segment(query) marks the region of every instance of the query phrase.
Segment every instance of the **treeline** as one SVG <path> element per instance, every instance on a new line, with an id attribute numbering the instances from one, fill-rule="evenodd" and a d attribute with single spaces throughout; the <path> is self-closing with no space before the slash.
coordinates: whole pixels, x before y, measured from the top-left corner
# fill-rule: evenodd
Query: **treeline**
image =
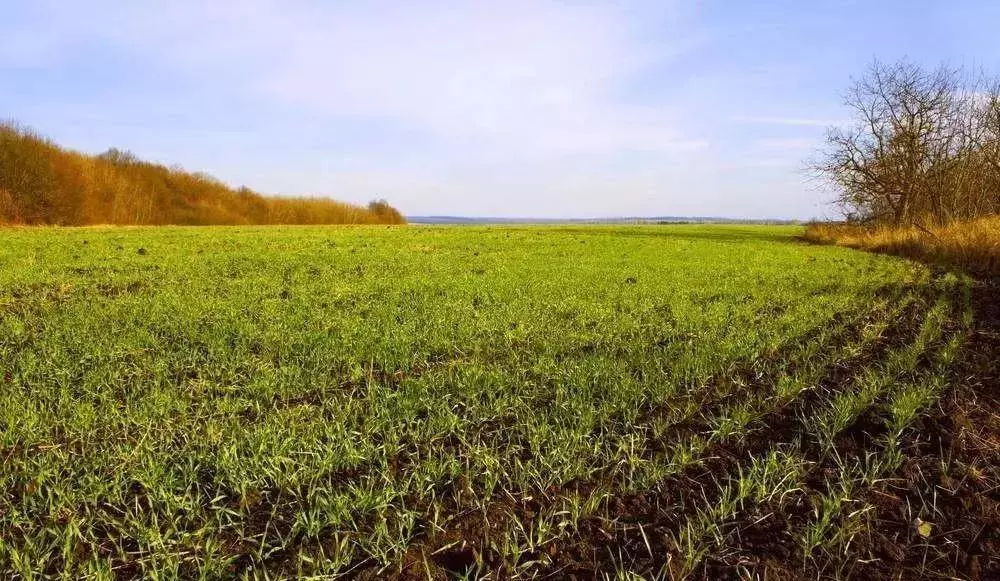
<path id="1" fill-rule="evenodd" d="M 905 61 L 890 65 L 878 62 L 846 92 L 845 102 L 855 117 L 852 127 L 830 129 L 821 158 L 813 165 L 816 170 L 836 186 L 838 202 L 849 221 L 862 224 L 912 226 L 923 230 L 953 222 L 1000 214 L 1000 79 L 943 66 L 931 71 Z"/>
<path id="2" fill-rule="evenodd" d="M 360 224 L 405 224 L 404 217 L 384 200 L 373 201 L 365 207 L 327 199 L 266 197 L 246 188 L 234 189 L 205 173 L 193 173 L 140 160 L 132 153 L 113 149 L 94 157 L 65 149 L 30 131 L 11 123 L 0 123 L 0 223 L 34 225 L 83 225 L 94 224 L 149 225 Z"/>

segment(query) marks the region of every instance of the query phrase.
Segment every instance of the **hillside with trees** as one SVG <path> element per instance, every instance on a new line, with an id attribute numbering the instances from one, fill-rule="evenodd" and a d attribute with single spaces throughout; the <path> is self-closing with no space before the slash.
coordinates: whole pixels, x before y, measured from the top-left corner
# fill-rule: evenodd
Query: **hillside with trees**
<path id="1" fill-rule="evenodd" d="M 81 225 L 104 224 L 133 225 L 366 224 L 405 224 L 403 216 L 384 200 L 373 201 L 365 207 L 324 198 L 296 198 L 264 196 L 245 187 L 235 189 L 208 174 L 191 172 L 141 160 L 132 153 L 114 148 L 95 156 L 65 149 L 27 129 L 11 123 L 2 123 L 0 127 L 0 224 L 47 225 Z"/>

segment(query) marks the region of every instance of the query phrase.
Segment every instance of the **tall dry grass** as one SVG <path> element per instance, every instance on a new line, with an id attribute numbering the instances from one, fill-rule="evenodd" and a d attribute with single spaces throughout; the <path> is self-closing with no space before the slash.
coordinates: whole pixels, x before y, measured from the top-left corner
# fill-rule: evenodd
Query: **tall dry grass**
<path id="1" fill-rule="evenodd" d="M 11 123 L 0 123 L 0 223 L 37 225 L 44 224 L 69 225 L 105 224 L 135 225 L 140 224 L 237 225 L 262 224 L 400 224 L 406 221 L 397 210 L 384 201 L 373 202 L 366 207 L 323 198 L 290 198 L 266 197 L 246 188 L 234 189 L 211 176 L 142 161 L 130 153 L 113 149 L 96 157 L 68 150 L 29 130 Z"/>
<path id="2" fill-rule="evenodd" d="M 805 235 L 806 239 L 816 243 L 831 244 L 902 256 L 942 265 L 960 267 L 975 275 L 992 277 L 1000 276 L 1000 216 L 991 216 L 968 221 L 954 222 L 947 225 L 927 228 L 886 226 L 873 228 L 837 223 L 815 223 L 808 226 Z"/>

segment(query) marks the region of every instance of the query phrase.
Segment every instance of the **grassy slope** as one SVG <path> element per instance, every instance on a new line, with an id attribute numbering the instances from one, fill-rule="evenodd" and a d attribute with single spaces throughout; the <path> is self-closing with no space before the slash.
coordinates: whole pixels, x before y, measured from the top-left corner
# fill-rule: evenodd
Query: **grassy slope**
<path id="1" fill-rule="evenodd" d="M 960 348 L 965 308 L 962 279 L 933 280 L 925 269 L 896 259 L 798 243 L 795 227 L 661 226 L 657 227 L 100 229 L 0 231 L 0 357 L 4 387 L 0 401 L 0 569 L 28 578 L 39 572 L 105 577 L 335 573 L 422 575 L 472 567 L 504 576 L 634 569 L 648 575 L 703 573 L 776 548 L 748 545 L 734 523 L 769 522 L 755 511 L 793 514 L 773 536 L 785 550 L 781 565 L 826 571 L 842 566 L 851 539 L 867 526 L 853 494 L 900 465 L 900 442 L 910 422 L 943 391 L 946 370 Z M 598 549 L 618 543 L 619 556 Z"/>

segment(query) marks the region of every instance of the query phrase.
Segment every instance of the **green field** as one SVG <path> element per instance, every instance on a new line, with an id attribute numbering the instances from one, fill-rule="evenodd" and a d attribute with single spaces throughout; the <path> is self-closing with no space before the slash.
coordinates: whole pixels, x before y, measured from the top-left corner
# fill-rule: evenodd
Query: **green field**
<path id="1" fill-rule="evenodd" d="M 480 577 L 710 577 L 715 567 L 759 568 L 770 560 L 808 576 L 843 574 L 858 557 L 853 551 L 877 512 L 863 492 L 901 466 L 906 429 L 942 392 L 970 321 L 966 280 L 895 258 L 801 243 L 797 226 L 680 226 L 119 228 L 0 229 L 0 578 L 111 578 Z"/>

